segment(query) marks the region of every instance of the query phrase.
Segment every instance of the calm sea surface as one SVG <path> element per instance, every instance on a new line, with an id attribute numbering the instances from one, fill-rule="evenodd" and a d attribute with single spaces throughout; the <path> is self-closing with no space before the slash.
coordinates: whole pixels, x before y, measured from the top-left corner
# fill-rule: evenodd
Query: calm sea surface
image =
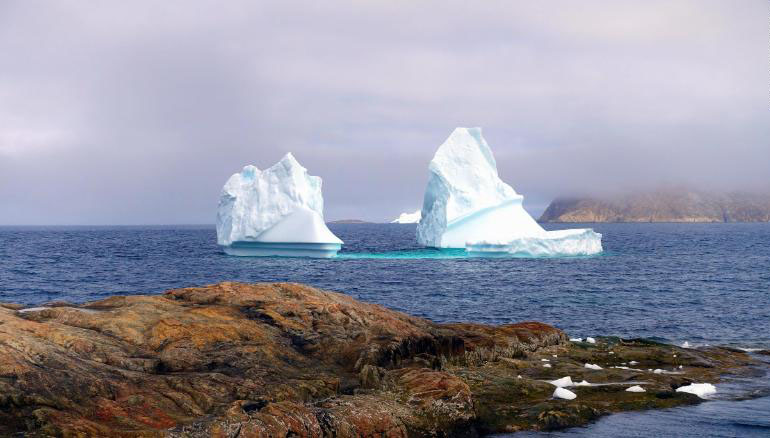
<path id="1" fill-rule="evenodd" d="M 424 250 L 415 245 L 415 225 L 377 224 L 329 226 L 346 244 L 337 259 L 239 258 L 224 255 L 217 246 L 214 227 L 0 227 L 0 301 L 37 304 L 53 300 L 82 302 L 119 294 L 159 293 L 170 288 L 208 284 L 228 280 L 251 282 L 292 281 L 347 293 L 351 296 L 440 322 L 461 321 L 496 323 L 536 320 L 551 323 L 573 336 L 609 335 L 652 338 L 672 343 L 721 344 L 752 348 L 770 348 L 770 224 L 589 224 L 603 235 L 604 255 L 591 257 L 548 259 L 492 259 L 462 258 L 462 251 Z M 658 430 L 670 430 L 670 436 L 770 436 L 770 404 L 767 397 L 744 402 L 716 401 L 696 407 L 661 412 L 612 416 L 586 429 L 574 429 L 561 436 L 656 436 Z M 550 229 L 568 228 L 557 225 L 546 225 Z"/>

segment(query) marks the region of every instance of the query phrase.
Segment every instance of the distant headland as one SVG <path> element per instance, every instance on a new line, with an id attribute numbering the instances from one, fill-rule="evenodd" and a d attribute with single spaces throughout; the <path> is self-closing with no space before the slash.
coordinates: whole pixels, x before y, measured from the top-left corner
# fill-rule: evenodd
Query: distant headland
<path id="1" fill-rule="evenodd" d="M 370 222 L 358 219 L 340 219 L 342 220 L 337 220 L 326 222 L 329 224 L 370 224 L 373 222 Z"/>
<path id="2" fill-rule="evenodd" d="M 584 197 L 558 198 L 552 201 L 540 218 L 539 222 L 565 223 L 584 222 L 770 222 L 770 194 L 745 193 L 739 192 L 718 194 L 686 189 L 660 189 L 654 191 L 644 192 L 612 197 Z"/>

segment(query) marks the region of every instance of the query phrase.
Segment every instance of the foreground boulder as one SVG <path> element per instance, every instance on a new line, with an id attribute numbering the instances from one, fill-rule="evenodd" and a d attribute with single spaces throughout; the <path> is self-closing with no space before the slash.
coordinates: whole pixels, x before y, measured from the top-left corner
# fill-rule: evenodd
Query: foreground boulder
<path id="1" fill-rule="evenodd" d="M 158 296 L 118 296 L 78 306 L 60 303 L 55 306 L 22 310 L 12 305 L 0 306 L 0 436 L 23 432 L 31 436 L 67 436 L 366 437 L 471 436 L 526 429 L 551 429 L 583 424 L 611 411 L 672 406 L 700 401 L 697 396 L 674 389 L 693 382 L 716 382 L 723 372 L 748 372 L 754 362 L 744 353 L 719 349 L 701 351 L 639 341 L 602 339 L 596 344 L 570 343 L 563 332 L 548 325 L 532 322 L 493 327 L 475 324 L 437 324 L 338 294 L 296 284 L 255 284 L 224 283 L 205 287 L 173 290 Z M 619 383 L 614 385 L 571 388 L 578 396 L 573 400 L 553 400 L 554 386 L 547 381 L 569 375 L 576 381 Z M 630 361 L 640 364 L 632 370 L 609 367 Z M 642 383 L 647 392 L 627 392 L 626 387 Z M 644 368 L 667 368 L 672 372 L 648 373 Z M 588 362 L 602 364 L 603 370 L 585 369 Z"/>

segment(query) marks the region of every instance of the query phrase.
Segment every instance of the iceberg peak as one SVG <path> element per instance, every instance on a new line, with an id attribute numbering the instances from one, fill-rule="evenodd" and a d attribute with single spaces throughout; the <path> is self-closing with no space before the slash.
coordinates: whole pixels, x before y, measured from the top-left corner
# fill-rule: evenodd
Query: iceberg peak
<path id="1" fill-rule="evenodd" d="M 481 128 L 459 128 L 455 129 L 438 149 L 429 165 L 430 176 L 423 203 L 422 218 L 417 231 L 418 242 L 424 246 L 444 248 L 464 248 L 469 240 L 499 240 L 501 226 L 515 232 L 530 234 L 543 230 L 522 208 L 523 197 L 499 178 L 494 155 L 482 135 Z M 502 223 L 510 220 L 514 221 L 507 227 Z"/>

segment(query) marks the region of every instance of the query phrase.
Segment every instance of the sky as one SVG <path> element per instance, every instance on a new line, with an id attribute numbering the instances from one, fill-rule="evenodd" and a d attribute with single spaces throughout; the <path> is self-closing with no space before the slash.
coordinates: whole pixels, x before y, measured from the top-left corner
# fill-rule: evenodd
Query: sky
<path id="1" fill-rule="evenodd" d="M 427 165 L 436 149 L 457 126 L 480 126 L 495 155 L 501 177 L 525 197 L 525 207 L 537 216 L 554 197 L 652 188 L 669 184 L 684 184 L 713 191 L 770 189 L 770 76 L 768 60 L 768 23 L 770 4 L 766 0 L 618 1 L 284 1 L 77 1 L 0 0 L 0 224 L 213 224 L 222 184 L 247 163 L 266 169 L 290 150 L 312 175 L 322 176 L 326 220 L 354 218 L 381 222 L 420 207 L 428 175 Z"/>

